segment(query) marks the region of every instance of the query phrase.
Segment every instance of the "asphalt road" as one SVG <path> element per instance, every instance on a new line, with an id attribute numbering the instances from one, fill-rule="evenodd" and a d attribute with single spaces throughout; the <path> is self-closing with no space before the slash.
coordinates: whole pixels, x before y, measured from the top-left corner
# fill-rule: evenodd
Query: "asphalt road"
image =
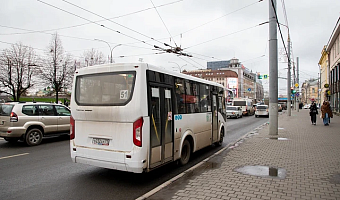
<path id="1" fill-rule="evenodd" d="M 71 199 L 75 200 L 92 199 L 100 200 L 105 199 L 135 199 L 208 157 L 223 147 L 235 141 L 242 136 L 264 123 L 268 121 L 268 118 L 256 118 L 252 116 L 236 119 L 228 119 L 227 133 L 224 139 L 224 144 L 220 147 L 210 146 L 194 154 L 191 160 L 186 166 L 178 167 L 175 163 L 167 165 L 151 172 L 143 174 L 136 174 L 106 169 L 73 163 L 70 158 L 69 143 L 68 138 L 62 137 L 44 139 L 41 145 L 33 147 L 27 147 L 21 142 L 14 144 L 8 143 L 0 138 L 0 199 L 5 200 L 9 199 L 38 200 Z"/>

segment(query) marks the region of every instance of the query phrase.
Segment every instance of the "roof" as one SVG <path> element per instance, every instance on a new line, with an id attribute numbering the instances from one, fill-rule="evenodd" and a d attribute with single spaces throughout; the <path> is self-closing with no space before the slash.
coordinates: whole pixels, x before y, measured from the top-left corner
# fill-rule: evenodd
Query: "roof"
<path id="1" fill-rule="evenodd" d="M 328 53 L 331 49 L 331 48 L 335 42 L 335 41 L 337 37 L 338 34 L 339 36 L 340 32 L 340 17 L 339 17 L 335 26 L 332 33 L 330 38 L 327 44 L 326 52 L 327 51 Z"/>

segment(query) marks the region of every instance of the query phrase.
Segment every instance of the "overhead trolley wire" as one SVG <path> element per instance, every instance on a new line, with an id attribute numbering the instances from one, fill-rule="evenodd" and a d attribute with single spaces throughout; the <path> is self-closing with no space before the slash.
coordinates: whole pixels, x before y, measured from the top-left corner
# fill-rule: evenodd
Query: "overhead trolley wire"
<path id="1" fill-rule="evenodd" d="M 175 36 L 178 36 L 185 33 L 189 32 L 201 27 L 211 23 L 215 21 L 225 17 L 229 15 L 239 11 L 246 8 L 251 6 L 255 4 L 263 1 L 264 0 L 259 0 L 259 1 L 252 3 L 243 7 L 233 11 L 224 15 L 219 17 L 207 22 L 195 27 L 181 33 L 181 34 Z"/>
<path id="2" fill-rule="evenodd" d="M 80 16 L 70 12 L 63 9 L 47 3 L 41 0 L 36 0 L 38 1 L 49 6 L 54 8 L 60 10 L 69 14 L 77 17 L 90 22 L 107 29 L 109 30 L 125 36 L 138 41 L 151 46 L 155 46 L 144 41 L 128 35 L 121 32 L 117 30 L 112 29 L 103 25 Z"/>
<path id="3" fill-rule="evenodd" d="M 52 29 L 43 30 L 35 31 L 26 32 L 18 33 L 10 33 L 6 35 L 22 34 L 27 34 L 39 32 L 44 32 L 55 31 L 67 29 L 78 27 L 90 24 L 92 24 L 92 22 L 87 22 L 89 23 L 86 23 L 75 25 L 64 27 Z M 118 16 L 109 18 L 110 19 L 112 20 L 113 19 L 119 18 L 135 14 L 149 10 L 154 8 L 154 7 L 150 7 L 148 8 L 133 12 Z M 177 1 L 176 1 L 164 4 L 155 7 L 160 7 L 161 7 L 176 3 L 183 1 L 184 0 L 179 0 Z M 99 20 L 97 21 L 93 21 L 96 22 L 102 22 L 107 20 Z M 1 35 L 5 35 L 6 34 L 3 34 Z"/>
<path id="4" fill-rule="evenodd" d="M 166 25 L 164 21 L 159 13 L 152 0 L 150 0 L 152 4 L 158 15 L 166 29 L 168 33 L 173 40 L 175 44 L 176 48 L 177 46 L 177 45 L 169 30 Z"/>
<path id="5" fill-rule="evenodd" d="M 81 7 L 66 0 L 61 0 L 64 1 L 66 3 L 67 3 L 71 5 L 87 12 L 104 19 L 104 20 L 109 21 L 115 24 L 131 31 L 148 38 L 159 43 L 164 44 L 164 43 L 157 40 L 152 37 L 146 35 L 135 30 L 123 25 L 111 20 L 111 19 L 104 17 L 98 14 L 86 9 Z M 154 8 L 156 9 L 155 6 Z"/>
<path id="6" fill-rule="evenodd" d="M 283 45 L 286 52 L 286 55 L 288 55 L 287 49 L 284 41 L 281 29 L 280 24 L 278 20 L 277 13 L 273 0 L 270 0 L 273 8 L 274 10 L 275 17 L 276 19 L 277 25 L 279 29 L 280 34 Z M 287 56 L 289 64 L 291 62 L 291 58 L 290 60 L 289 56 Z M 288 29 L 289 31 L 289 26 Z M 288 45 L 290 45 L 289 43 Z"/>
<path id="7" fill-rule="evenodd" d="M 244 29 L 231 33 L 225 35 L 209 40 L 199 43 L 195 45 L 194 45 L 184 48 L 184 50 L 190 48 L 204 44 L 215 40 L 221 39 L 221 38 L 236 34 L 237 33 L 242 32 L 247 30 L 252 29 L 256 27 L 260 26 L 266 23 L 268 22 L 266 22 L 264 23 L 263 23 L 250 27 Z"/>

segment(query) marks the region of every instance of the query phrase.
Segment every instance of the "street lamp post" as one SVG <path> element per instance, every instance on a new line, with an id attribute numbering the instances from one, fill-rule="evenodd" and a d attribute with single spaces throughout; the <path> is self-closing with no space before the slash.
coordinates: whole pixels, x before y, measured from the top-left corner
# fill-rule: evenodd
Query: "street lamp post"
<path id="1" fill-rule="evenodd" d="M 103 40 L 99 39 L 94 39 L 97 41 L 105 42 L 109 47 L 110 51 L 110 63 L 113 63 L 112 57 L 112 53 L 113 49 L 114 49 L 119 46 L 121 46 L 121 44 L 119 44 L 115 46 L 111 49 L 111 47 L 109 43 Z"/>
<path id="2" fill-rule="evenodd" d="M 186 64 L 180 67 L 179 64 L 178 64 L 174 62 L 169 61 L 169 63 L 173 63 L 177 65 L 179 70 L 180 70 L 180 74 L 182 72 L 182 68 L 188 64 Z"/>

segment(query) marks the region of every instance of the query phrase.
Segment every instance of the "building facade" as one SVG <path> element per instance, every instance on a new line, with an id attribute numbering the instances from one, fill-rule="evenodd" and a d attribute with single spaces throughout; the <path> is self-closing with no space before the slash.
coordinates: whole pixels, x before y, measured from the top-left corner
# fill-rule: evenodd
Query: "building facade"
<path id="1" fill-rule="evenodd" d="M 319 85 L 318 80 L 312 79 L 311 80 L 307 80 L 302 84 L 301 91 L 301 102 L 305 104 L 311 104 L 313 100 L 314 101 L 318 104 L 322 102 L 318 99 L 318 90 L 319 88 L 318 83 Z"/>
<path id="2" fill-rule="evenodd" d="M 256 74 L 251 72 L 247 69 L 240 63 L 238 59 L 235 58 L 228 61 L 207 62 L 207 70 L 202 70 L 186 71 L 182 73 L 201 78 L 219 83 L 223 85 L 229 89 L 233 91 L 233 95 L 236 99 L 242 97 L 255 99 L 260 102 L 264 97 L 264 91 L 261 80 L 256 80 Z"/>
<path id="3" fill-rule="evenodd" d="M 339 112 L 340 104 L 340 51 L 340 17 L 339 17 L 335 27 L 328 42 L 326 50 L 328 53 L 328 61 L 329 59 L 328 66 L 329 72 L 328 77 L 329 75 L 330 95 L 330 100 L 333 111 L 338 112 Z"/>
<path id="4" fill-rule="evenodd" d="M 320 92 L 319 90 L 320 101 L 321 103 L 328 99 L 327 98 L 326 91 L 328 90 L 327 85 L 328 84 L 329 84 L 328 76 L 329 72 L 328 67 L 328 53 L 326 50 L 327 45 L 326 47 L 325 45 L 321 53 L 321 57 L 318 64 L 319 64 L 320 72 Z"/>

